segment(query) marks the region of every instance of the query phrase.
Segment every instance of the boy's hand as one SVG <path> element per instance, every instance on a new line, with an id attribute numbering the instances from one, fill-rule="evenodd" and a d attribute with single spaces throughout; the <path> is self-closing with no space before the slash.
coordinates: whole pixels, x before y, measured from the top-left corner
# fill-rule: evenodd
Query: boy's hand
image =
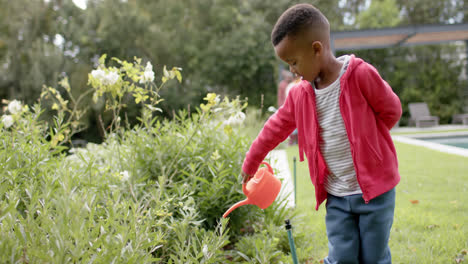
<path id="1" fill-rule="evenodd" d="M 253 175 L 250 175 L 246 173 L 243 171 L 242 170 L 243 184 L 247 183 L 250 178 L 252 178 Z"/>

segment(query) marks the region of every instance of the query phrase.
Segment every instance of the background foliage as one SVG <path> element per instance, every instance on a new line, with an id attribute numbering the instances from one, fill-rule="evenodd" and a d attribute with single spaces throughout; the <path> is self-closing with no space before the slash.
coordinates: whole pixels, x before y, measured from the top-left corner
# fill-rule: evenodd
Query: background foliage
<path id="1" fill-rule="evenodd" d="M 169 116 L 173 116 L 173 110 L 192 108 L 200 103 L 207 92 L 248 97 L 251 106 L 274 105 L 279 68 L 283 66 L 275 57 L 269 38 L 272 26 L 282 11 L 291 5 L 302 1 L 274 0 L 188 0 L 180 1 L 158 0 L 88 0 L 86 9 L 80 9 L 70 0 L 0 0 L 0 98 L 16 99 L 31 103 L 37 98 L 43 84 L 55 87 L 61 77 L 68 76 L 75 96 L 86 90 L 87 74 L 96 64 L 101 53 L 128 60 L 136 56 L 153 62 L 157 65 L 181 66 L 185 77 L 183 84 L 173 84 L 161 94 L 167 99 L 161 106 Z M 442 122 L 448 122 L 452 113 L 461 111 L 463 91 L 468 84 L 460 78 L 465 62 L 463 45 L 441 45 L 359 51 L 350 51 L 374 64 L 399 94 L 405 106 L 410 101 L 427 101 L 433 113 L 441 117 Z M 462 0 L 422 1 L 378 0 L 318 1 L 307 1 L 319 7 L 330 20 L 333 30 L 343 30 L 426 24 L 466 23 L 468 19 L 466 2 Z M 96 127 L 104 106 L 96 105 L 85 118 L 92 129 Z M 100 141 L 97 130 L 90 130 L 79 135 L 89 140 Z M 133 120 L 138 113 L 131 105 L 127 115 Z"/>

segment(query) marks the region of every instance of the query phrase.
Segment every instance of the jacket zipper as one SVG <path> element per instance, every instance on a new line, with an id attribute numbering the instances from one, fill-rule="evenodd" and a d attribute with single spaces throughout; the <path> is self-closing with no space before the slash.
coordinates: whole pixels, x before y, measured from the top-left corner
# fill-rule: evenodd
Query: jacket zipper
<path id="1" fill-rule="evenodd" d="M 363 198 L 365 202 L 365 204 L 369 204 L 369 199 L 366 198 L 367 196 L 362 186 L 358 172 L 358 168 L 357 164 L 355 160 L 355 156 L 354 145 L 350 138 L 348 130 L 348 121 L 343 114 L 342 107 L 342 93 L 343 89 L 341 89 L 341 79 L 340 81 L 340 95 L 339 99 L 340 111 L 345 127 L 345 129 L 348 139 L 350 146 L 352 157 L 353 163 L 355 168 L 356 178 L 363 194 Z"/>
<path id="2" fill-rule="evenodd" d="M 316 141 L 314 153 L 315 159 L 315 164 L 316 164 L 315 168 L 315 172 L 317 176 L 317 183 L 320 184 L 320 177 L 318 169 L 318 145 L 320 144 L 319 131 L 319 124 L 317 115 L 317 111 L 315 109 L 314 114 L 315 123 L 316 131 L 315 130 L 316 137 Z M 313 108 L 316 109 L 316 103 L 315 92 L 313 92 L 312 103 L 313 101 Z"/>

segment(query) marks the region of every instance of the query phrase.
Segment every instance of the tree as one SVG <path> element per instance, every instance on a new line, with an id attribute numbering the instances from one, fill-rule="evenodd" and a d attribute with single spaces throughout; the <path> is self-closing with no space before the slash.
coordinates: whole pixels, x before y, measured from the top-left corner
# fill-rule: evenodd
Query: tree
<path id="1" fill-rule="evenodd" d="M 413 1 L 397 0 L 397 2 L 399 9 L 403 15 L 403 25 L 434 24 L 460 23 L 467 20 L 466 19 L 467 10 L 465 0 L 444 0 L 440 1 L 414 0 Z"/>
<path id="2" fill-rule="evenodd" d="M 157 70 L 162 65 L 183 67 L 183 84 L 173 83 L 161 91 L 166 101 L 161 105 L 167 115 L 171 115 L 172 111 L 200 103 L 207 92 L 248 97 L 250 106 L 273 105 L 275 101 L 278 69 L 282 63 L 275 56 L 269 33 L 280 14 L 289 7 L 303 1 L 295 0 L 185 0 L 181 1 L 163 0 L 89 0 L 86 10 L 79 9 L 69 0 L 18 0 L 14 1 L 0 0 L 0 97 L 22 99 L 31 104 L 38 96 L 43 84 L 55 86 L 62 76 L 68 76 L 75 96 L 87 90 L 87 75 L 96 65 L 97 59 L 103 54 L 128 60 L 136 56 L 152 62 Z M 328 18 L 334 31 L 348 29 L 388 27 L 413 23 L 436 23 L 466 20 L 464 0 L 433 1 L 435 7 L 427 9 L 422 0 L 409 1 L 395 0 L 333 0 L 327 1 L 311 0 Z M 440 52 L 433 48 L 423 48 L 424 51 L 414 51 L 420 48 L 395 48 L 385 50 L 359 51 L 357 55 L 369 59 L 371 63 L 376 64 L 384 77 L 393 83 L 405 79 L 394 74 L 396 66 L 411 70 L 407 75 L 424 74 L 402 64 L 414 52 L 420 57 L 431 56 L 428 52 Z M 98 115 L 103 115 L 101 106 L 96 105 L 88 118 L 90 123 L 97 122 Z M 129 104 L 130 120 L 134 120 L 138 112 L 138 106 Z M 444 49 L 444 54 L 450 53 L 450 58 L 454 58 L 448 49 Z M 436 58 L 445 59 L 441 52 Z M 449 65 L 457 65 L 455 58 Z M 160 78 L 162 73 L 156 72 L 156 78 Z M 455 67 L 454 72 L 460 71 Z"/>
<path id="3" fill-rule="evenodd" d="M 64 56 L 57 46 L 53 44 L 55 37 L 54 31 L 56 12 L 49 6 L 42 1 L 22 1 L 24 0 L 13 1 L 1 0 L 0 23 L 1 36 L 0 41 L 0 65 L 2 65 L 0 73 L 0 97 L 15 98 L 24 100 L 31 102 L 30 98 L 37 98 L 39 94 L 42 84 L 55 84 L 58 77 L 61 74 L 64 61 Z"/>
<path id="4" fill-rule="evenodd" d="M 360 29 L 368 27 L 374 28 L 391 27 L 397 26 L 401 22 L 400 15 L 399 16 L 400 11 L 397 6 L 395 0 L 383 0 L 381 1 L 372 1 L 368 9 L 358 14 L 356 24 Z"/>

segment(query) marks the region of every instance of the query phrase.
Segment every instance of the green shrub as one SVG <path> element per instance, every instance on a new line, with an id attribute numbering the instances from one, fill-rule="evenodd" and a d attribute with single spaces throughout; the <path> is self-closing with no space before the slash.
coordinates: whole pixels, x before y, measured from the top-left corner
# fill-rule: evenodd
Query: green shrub
<path id="1" fill-rule="evenodd" d="M 93 83 L 98 99 L 109 92 L 116 94 L 107 98 L 110 110 L 118 120 L 124 107 L 119 99 L 126 94 L 131 94 L 143 104 L 140 124 L 132 128 L 123 128 L 119 120 L 112 121 L 103 144 L 89 144 L 84 148 L 66 149 L 66 144 L 80 126 L 76 111 L 87 111 L 76 105 L 69 107 L 74 100 L 66 100 L 53 88 L 45 87 L 41 101 L 31 109 L 23 107 L 9 119 L 0 123 L 0 163 L 2 177 L 0 183 L 0 262 L 59 263 L 222 263 L 239 260 L 239 255 L 245 261 L 256 259 L 261 263 L 283 262 L 288 249 L 282 222 L 292 212 L 279 201 L 263 212 L 254 206 L 241 207 L 231 214 L 229 221 L 220 218 L 230 205 L 244 198 L 241 188 L 241 165 L 250 140 L 242 131 L 239 125 L 244 118 L 245 103 L 237 98 L 233 100 L 209 93 L 200 108 L 191 115 L 181 110 L 173 121 L 157 117 L 158 87 L 153 93 L 140 90 L 135 85 L 141 72 L 135 72 L 130 64 L 121 61 L 122 69 L 111 71 L 120 72 L 119 81 L 105 84 Z M 52 124 L 39 120 L 45 100 L 52 100 L 50 104 L 58 112 Z M 167 78 L 178 78 L 176 74 L 166 73 Z M 110 72 L 102 64 L 101 72 Z"/>

